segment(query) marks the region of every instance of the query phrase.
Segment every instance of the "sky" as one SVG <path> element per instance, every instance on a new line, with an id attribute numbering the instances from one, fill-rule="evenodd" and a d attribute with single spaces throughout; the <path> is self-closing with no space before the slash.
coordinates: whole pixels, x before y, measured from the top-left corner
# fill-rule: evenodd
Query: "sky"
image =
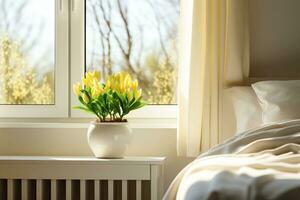
<path id="1" fill-rule="evenodd" d="M 168 22 L 177 23 L 178 18 L 178 14 L 174 8 L 168 4 L 169 0 L 123 0 L 127 3 L 128 9 L 129 27 L 135 41 L 133 46 L 134 56 L 135 57 L 139 56 L 139 48 L 142 41 L 144 48 L 142 56 L 145 56 L 145 54 L 154 51 L 159 51 L 161 48 L 159 44 L 159 34 L 157 30 L 158 23 L 155 17 L 155 14 L 151 5 L 153 5 L 157 12 L 158 12 L 162 19 Z M 101 53 L 101 48 L 99 36 L 92 11 L 91 5 L 96 3 L 98 0 L 87 0 L 86 24 L 86 48 L 87 46 L 86 52 L 87 64 L 88 66 L 92 59 L 98 59 L 94 57 Z M 113 12 L 113 25 L 118 35 L 122 35 L 126 39 L 124 31 L 120 28 L 117 28 L 123 26 L 120 16 L 117 12 Z M 122 58 L 122 55 L 120 51 L 113 51 L 113 55 L 114 59 L 121 62 Z M 166 37 L 164 30 L 169 27 L 162 26 L 161 30 L 163 37 L 167 38 Z M 116 5 L 115 0 L 110 0 L 112 3 L 113 10 L 116 10 Z M 142 38 L 140 32 L 139 27 L 142 27 L 143 31 Z M 111 45 L 116 46 L 116 42 Z M 103 0 L 104 3 L 108 0 Z M 87 67 L 93 67 L 92 65 Z"/>

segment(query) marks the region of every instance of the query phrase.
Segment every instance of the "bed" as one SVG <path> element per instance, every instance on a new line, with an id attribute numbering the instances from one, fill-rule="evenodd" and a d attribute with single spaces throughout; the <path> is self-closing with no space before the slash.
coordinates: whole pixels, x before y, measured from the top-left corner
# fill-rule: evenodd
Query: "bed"
<path id="1" fill-rule="evenodd" d="M 211 200 L 228 199 L 233 200 L 254 199 L 265 200 L 263 199 L 281 200 L 300 199 L 300 85 L 300 80 L 292 80 L 290 81 L 264 81 L 253 84 L 250 90 L 251 94 L 239 93 L 238 102 L 233 105 L 235 111 L 237 127 L 237 133 L 231 138 L 202 154 L 179 173 L 168 189 L 164 197 L 165 200 Z M 237 109 L 243 109 L 242 114 Z M 253 93 L 255 98 L 250 98 Z M 246 99 L 241 101 L 241 97 Z"/>

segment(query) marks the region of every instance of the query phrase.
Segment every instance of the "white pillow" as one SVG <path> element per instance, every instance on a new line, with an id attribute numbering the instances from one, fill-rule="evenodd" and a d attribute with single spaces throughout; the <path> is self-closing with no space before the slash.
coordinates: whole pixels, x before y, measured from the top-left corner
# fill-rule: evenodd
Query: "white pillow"
<path id="1" fill-rule="evenodd" d="M 263 113 L 262 120 L 263 118 L 263 123 L 268 123 L 281 121 L 285 120 L 298 119 L 300 118 L 300 80 L 292 80 L 290 81 L 265 81 L 252 84 L 252 86 L 259 100 Z"/>
<path id="2" fill-rule="evenodd" d="M 233 87 L 229 89 L 228 90 L 229 94 L 231 98 L 235 116 L 236 120 L 236 133 L 240 133 L 253 128 L 260 126 L 262 123 L 262 111 L 260 106 L 256 95 L 253 89 L 249 86 L 245 86 L 241 87 Z"/>

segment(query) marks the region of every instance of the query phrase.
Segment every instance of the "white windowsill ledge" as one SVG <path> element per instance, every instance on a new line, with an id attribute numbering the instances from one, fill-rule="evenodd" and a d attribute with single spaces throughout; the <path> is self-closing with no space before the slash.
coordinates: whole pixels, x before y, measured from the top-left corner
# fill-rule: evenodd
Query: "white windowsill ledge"
<path id="1" fill-rule="evenodd" d="M 18 119 L 16 120 L 10 120 L 0 121 L 0 128 L 60 128 L 58 129 L 65 128 L 81 128 L 85 129 L 89 127 L 89 121 L 92 121 L 87 119 L 81 120 L 63 119 L 57 120 L 51 119 L 47 120 L 35 119 L 27 120 L 29 119 L 23 120 L 25 119 Z M 129 119 L 129 123 L 132 129 L 176 129 L 177 127 L 177 120 L 175 119 Z"/>

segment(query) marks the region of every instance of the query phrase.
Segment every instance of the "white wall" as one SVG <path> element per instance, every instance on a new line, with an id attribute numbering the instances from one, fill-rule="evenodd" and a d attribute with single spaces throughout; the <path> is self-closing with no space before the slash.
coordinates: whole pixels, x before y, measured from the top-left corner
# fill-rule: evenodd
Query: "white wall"
<path id="1" fill-rule="evenodd" d="M 250 67 L 251 65 L 251 77 L 293 77 L 300 78 L 300 25 L 299 21 L 300 17 L 300 0 L 250 0 L 250 20 L 251 52 L 250 56 L 251 60 Z"/>
<path id="2" fill-rule="evenodd" d="M 28 155 L 32 156 L 34 155 L 57 156 L 90 156 L 92 153 L 87 143 L 86 134 L 86 129 L 23 129 L 0 129 L 0 155 Z M 167 157 L 167 160 L 165 168 L 165 190 L 177 173 L 188 163 L 193 159 L 177 157 L 176 152 L 176 129 L 135 129 L 133 132 L 133 140 L 127 154 L 129 156 L 163 156 Z"/>

